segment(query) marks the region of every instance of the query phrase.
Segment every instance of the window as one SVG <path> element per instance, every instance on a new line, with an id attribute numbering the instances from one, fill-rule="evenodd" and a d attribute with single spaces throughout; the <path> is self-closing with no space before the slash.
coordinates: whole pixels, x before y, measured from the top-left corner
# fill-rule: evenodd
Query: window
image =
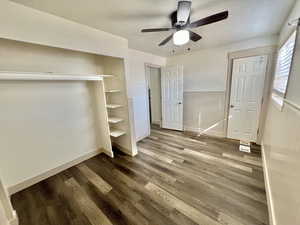
<path id="1" fill-rule="evenodd" d="M 273 87 L 273 100 L 278 104 L 281 106 L 283 105 L 283 99 L 285 96 L 288 82 L 291 69 L 291 67 L 294 51 L 296 39 L 296 31 L 292 33 L 292 34 L 289 38 L 279 50 L 278 55 L 276 67 L 274 80 Z"/>

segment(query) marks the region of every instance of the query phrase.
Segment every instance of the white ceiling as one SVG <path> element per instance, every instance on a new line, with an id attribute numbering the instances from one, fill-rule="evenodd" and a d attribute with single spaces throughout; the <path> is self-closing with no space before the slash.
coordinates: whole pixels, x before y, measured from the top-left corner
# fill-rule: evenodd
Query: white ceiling
<path id="1" fill-rule="evenodd" d="M 172 11 L 176 10 L 177 4 L 177 0 L 86 0 L 82 1 L 66 0 L 12 0 L 15 2 L 43 11 L 114 34 L 127 38 L 129 41 L 129 47 L 135 49 L 159 55 L 166 56 L 173 55 L 172 50 L 175 50 L 175 54 L 180 54 L 190 47 L 192 51 L 199 49 L 223 45 L 260 36 L 277 34 L 288 15 L 295 1 L 296 0 L 193 0 L 192 9 L 191 21 L 199 19 L 224 10 L 229 10 L 229 18 L 225 21 L 195 29 L 193 30 L 203 36 L 203 39 L 195 43 L 191 42 L 185 46 L 179 47 L 174 46 L 171 40 L 165 47 L 157 47 L 159 43 L 170 34 L 170 32 L 150 33 L 140 33 L 141 28 L 170 27 L 170 21 L 168 16 Z"/>

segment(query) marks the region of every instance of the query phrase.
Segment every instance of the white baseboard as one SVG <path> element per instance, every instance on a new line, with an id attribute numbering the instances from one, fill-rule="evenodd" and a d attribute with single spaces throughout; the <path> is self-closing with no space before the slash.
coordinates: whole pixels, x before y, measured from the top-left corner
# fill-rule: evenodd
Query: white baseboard
<path id="1" fill-rule="evenodd" d="M 133 151 L 133 152 L 128 149 L 125 148 L 114 142 L 113 145 L 114 146 L 120 150 L 120 151 L 124 152 L 124 153 L 129 155 L 133 157 L 137 155 L 139 153 L 135 151 Z"/>
<path id="2" fill-rule="evenodd" d="M 8 219 L 9 218 L 2 218 L 1 216 L 0 220 L 0 224 L 3 225 L 18 225 L 19 223 L 18 217 L 16 211 L 14 211 L 16 210 L 12 211 L 13 214 L 12 218 Z"/>
<path id="3" fill-rule="evenodd" d="M 268 207 L 269 217 L 269 221 L 270 225 L 277 225 L 275 214 L 273 201 L 271 189 L 269 175 L 266 159 L 265 152 L 264 143 L 262 142 L 261 148 L 262 154 L 262 158 L 264 175 L 264 179 L 266 192 L 267 198 Z"/>
<path id="4" fill-rule="evenodd" d="M 103 153 L 107 154 L 111 157 L 111 153 L 102 149 L 97 149 L 99 150 L 94 150 L 79 157 L 71 161 L 57 167 L 44 172 L 36 176 L 27 179 L 15 185 L 13 185 L 7 188 L 9 195 L 11 195 L 31 186 L 41 181 L 61 172 L 84 161 L 97 155 L 101 153 Z"/>
<path id="5" fill-rule="evenodd" d="M 112 158 L 114 158 L 114 156 L 113 151 L 109 151 L 105 149 L 101 149 L 103 150 L 101 151 Z"/>
<path id="6" fill-rule="evenodd" d="M 161 126 L 161 121 L 152 121 L 152 124 Z"/>
<path id="7" fill-rule="evenodd" d="M 198 134 L 204 131 L 204 129 L 200 128 L 191 127 L 187 126 L 184 126 L 184 131 L 186 131 L 196 133 Z M 207 135 L 219 137 L 225 137 L 223 133 L 224 132 L 220 132 L 211 130 L 205 133 Z"/>
<path id="8" fill-rule="evenodd" d="M 16 211 L 13 211 L 14 216 L 13 219 L 12 218 L 9 222 L 8 220 L 8 225 L 18 225 L 19 223 L 18 217 Z"/>
<path id="9" fill-rule="evenodd" d="M 150 133 L 147 132 L 147 133 L 137 138 L 136 137 L 136 142 L 140 141 L 150 136 Z"/>

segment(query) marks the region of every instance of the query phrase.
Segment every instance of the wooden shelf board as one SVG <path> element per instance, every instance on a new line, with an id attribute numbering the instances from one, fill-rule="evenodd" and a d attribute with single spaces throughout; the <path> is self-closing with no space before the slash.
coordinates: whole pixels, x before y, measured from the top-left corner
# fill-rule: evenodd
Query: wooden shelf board
<path id="1" fill-rule="evenodd" d="M 126 134 L 126 132 L 121 130 L 113 129 L 111 129 L 110 134 L 112 137 L 119 137 L 125 134 Z"/>
<path id="2" fill-rule="evenodd" d="M 106 78 L 113 78 L 117 76 L 112 75 L 106 75 L 102 74 L 104 75 L 100 75 L 101 77 Z"/>
<path id="3" fill-rule="evenodd" d="M 105 106 L 109 109 L 114 109 L 122 107 L 122 105 L 114 104 L 108 104 Z"/>
<path id="4" fill-rule="evenodd" d="M 121 92 L 121 90 L 113 89 L 115 90 L 110 90 L 104 91 L 107 93 L 116 93 Z"/>
<path id="5" fill-rule="evenodd" d="M 108 120 L 109 123 L 118 123 L 123 121 L 123 119 L 121 118 L 113 117 L 109 117 Z"/>
<path id="6" fill-rule="evenodd" d="M 21 80 L 25 81 L 26 80 L 38 80 L 51 81 L 55 80 L 62 81 L 66 80 L 67 81 L 100 81 L 104 79 L 99 75 L 78 75 L 62 74 L 46 73 L 26 72 L 22 72 L 4 71 L 0 71 L 0 80 Z"/>

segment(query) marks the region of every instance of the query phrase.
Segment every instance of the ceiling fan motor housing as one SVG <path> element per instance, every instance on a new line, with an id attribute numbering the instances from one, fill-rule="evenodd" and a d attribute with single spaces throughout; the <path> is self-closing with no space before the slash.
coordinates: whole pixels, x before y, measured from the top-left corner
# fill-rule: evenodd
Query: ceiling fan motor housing
<path id="1" fill-rule="evenodd" d="M 186 26 L 187 25 L 190 23 L 190 18 L 189 16 L 187 21 L 182 21 L 178 22 L 177 19 L 177 11 L 174 11 L 170 16 L 172 27 L 176 28 L 178 30 L 184 29 Z"/>

